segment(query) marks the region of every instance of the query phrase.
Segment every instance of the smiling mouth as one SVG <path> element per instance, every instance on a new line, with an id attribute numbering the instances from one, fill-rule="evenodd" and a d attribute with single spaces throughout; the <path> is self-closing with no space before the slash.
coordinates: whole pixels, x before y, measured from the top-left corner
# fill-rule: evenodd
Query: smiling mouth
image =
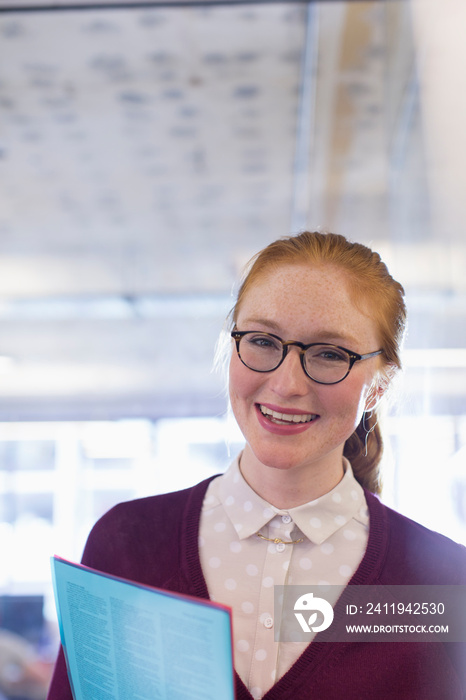
<path id="1" fill-rule="evenodd" d="M 259 404 L 259 408 L 263 416 L 264 416 L 272 422 L 279 425 L 286 425 L 303 423 L 307 423 L 311 422 L 317 418 L 317 414 L 285 414 L 278 412 Z"/>

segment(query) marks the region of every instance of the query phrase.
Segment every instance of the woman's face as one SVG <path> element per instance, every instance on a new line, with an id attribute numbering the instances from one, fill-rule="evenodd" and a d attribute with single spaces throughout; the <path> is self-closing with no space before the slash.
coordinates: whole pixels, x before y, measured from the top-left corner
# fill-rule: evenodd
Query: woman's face
<path id="1" fill-rule="evenodd" d="M 322 470 L 341 468 L 344 443 L 358 426 L 377 375 L 379 357 L 356 362 L 345 381 L 332 385 L 318 384 L 306 376 L 301 365 L 298 348 L 292 346 L 281 366 L 271 373 L 257 373 L 244 366 L 234 350 L 230 364 L 230 398 L 234 414 L 247 443 L 243 457 L 270 467 L 287 470 L 313 467 Z M 302 265 L 284 265 L 277 270 L 263 276 L 248 291 L 239 310 L 236 326 L 240 331 L 259 330 L 273 333 L 285 340 L 296 340 L 303 343 L 324 342 L 339 345 L 361 354 L 378 350 L 380 346 L 375 322 L 355 306 L 350 297 L 344 273 L 336 267 L 325 266 L 315 269 Z M 284 420 L 265 415 L 266 409 L 291 417 Z M 306 422 L 296 422 L 296 416 L 306 417 Z"/>

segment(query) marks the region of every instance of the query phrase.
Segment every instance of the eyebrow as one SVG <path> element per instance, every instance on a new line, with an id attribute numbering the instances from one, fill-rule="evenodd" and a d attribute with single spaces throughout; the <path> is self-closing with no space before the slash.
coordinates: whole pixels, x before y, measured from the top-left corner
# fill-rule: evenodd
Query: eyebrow
<path id="1" fill-rule="evenodd" d="M 265 326 L 274 330 L 280 331 L 280 325 L 273 321 L 260 318 L 246 318 L 243 322 L 250 324 L 256 324 L 260 326 Z"/>
<path id="2" fill-rule="evenodd" d="M 330 329 L 326 329 L 316 335 L 317 339 L 316 342 L 332 343 L 353 345 L 357 345 L 357 341 L 353 336 L 347 335 L 343 335 L 338 331 Z M 275 321 L 261 318 L 246 318 L 243 323 L 252 324 L 257 324 L 260 326 L 264 326 L 279 334 L 281 331 L 281 327 Z"/>

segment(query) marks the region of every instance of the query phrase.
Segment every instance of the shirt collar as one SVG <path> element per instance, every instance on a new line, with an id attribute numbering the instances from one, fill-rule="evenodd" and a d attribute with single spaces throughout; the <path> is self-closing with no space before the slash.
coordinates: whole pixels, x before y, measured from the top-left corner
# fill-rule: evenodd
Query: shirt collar
<path id="1" fill-rule="evenodd" d="M 344 476 L 334 489 L 319 498 L 288 510 L 281 510 L 273 506 L 259 496 L 244 479 L 239 468 L 239 459 L 235 460 L 224 474 L 213 482 L 215 494 L 236 530 L 240 540 L 255 534 L 277 515 L 289 514 L 296 525 L 307 538 L 316 544 L 323 542 L 354 518 L 367 526 L 367 509 L 363 489 L 354 477 L 349 461 L 344 457 Z"/>

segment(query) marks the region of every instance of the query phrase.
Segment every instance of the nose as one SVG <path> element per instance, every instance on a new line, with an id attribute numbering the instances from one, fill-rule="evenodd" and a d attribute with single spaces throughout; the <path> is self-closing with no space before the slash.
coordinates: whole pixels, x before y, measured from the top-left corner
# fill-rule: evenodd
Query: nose
<path id="1" fill-rule="evenodd" d="M 287 354 L 281 365 L 269 375 L 269 387 L 278 395 L 285 397 L 304 395 L 308 392 L 311 381 L 304 372 L 301 362 L 300 353 L 298 348 L 292 346 L 288 348 Z"/>

